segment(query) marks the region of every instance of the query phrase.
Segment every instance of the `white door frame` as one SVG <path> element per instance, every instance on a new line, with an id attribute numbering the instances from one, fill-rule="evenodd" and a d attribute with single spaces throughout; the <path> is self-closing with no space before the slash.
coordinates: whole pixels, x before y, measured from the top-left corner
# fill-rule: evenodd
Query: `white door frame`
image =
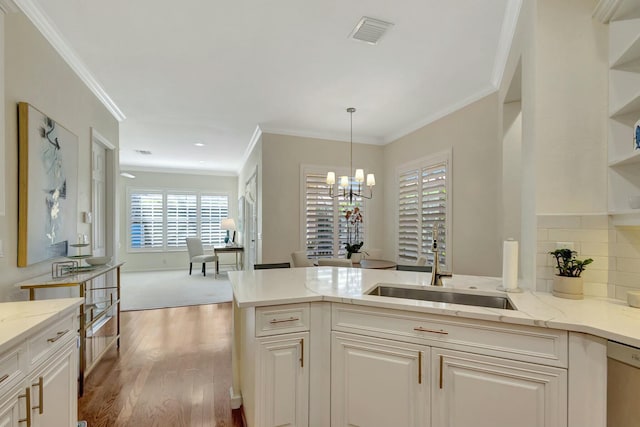
<path id="1" fill-rule="evenodd" d="M 95 142 L 105 147 L 105 161 L 106 165 L 105 190 L 106 198 L 105 202 L 106 206 L 105 213 L 105 256 L 111 256 L 114 262 L 117 262 L 118 251 L 116 250 L 118 238 L 117 217 L 117 205 L 118 199 L 116 195 L 118 192 L 116 185 L 116 180 L 118 164 L 117 159 L 117 151 L 115 146 L 108 139 L 98 132 L 95 128 L 91 127 L 91 140 L 92 144 Z M 91 171 L 94 167 L 92 158 Z M 93 194 L 91 194 L 91 200 L 93 200 Z"/>

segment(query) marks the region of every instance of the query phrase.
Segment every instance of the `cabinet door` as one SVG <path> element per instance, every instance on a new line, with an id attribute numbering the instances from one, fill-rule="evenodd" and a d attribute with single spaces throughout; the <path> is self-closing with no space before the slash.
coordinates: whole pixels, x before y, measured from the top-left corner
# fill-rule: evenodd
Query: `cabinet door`
<path id="1" fill-rule="evenodd" d="M 77 351 L 76 338 L 66 344 L 64 348 L 58 352 L 33 371 L 33 375 L 30 377 L 31 393 L 32 418 L 34 427 L 77 427 L 77 377 L 78 373 L 77 360 Z"/>
<path id="2" fill-rule="evenodd" d="M 434 373 L 431 383 L 432 391 L 432 425 L 440 427 L 562 427 L 567 425 L 567 374 L 565 369 L 551 367 L 461 352 L 432 348 L 432 364 L 431 368 Z"/>
<path id="3" fill-rule="evenodd" d="M 279 426 L 306 427 L 308 423 L 309 369 L 308 364 L 309 332 L 279 335 L 258 339 L 259 346 L 256 401 L 257 403 L 256 422 L 258 426 L 268 427 Z"/>
<path id="4" fill-rule="evenodd" d="M 4 397 L 2 401 L 0 401 L 0 427 L 20 427 L 19 419 L 26 417 L 25 413 L 27 402 L 24 388 L 20 387 L 16 387 Z"/>
<path id="5" fill-rule="evenodd" d="M 429 391 L 427 370 L 430 350 L 427 346 L 418 345 L 337 332 L 332 332 L 331 380 L 332 420 L 331 425 L 335 427 L 349 426 L 376 427 L 402 426 L 407 427 L 416 426 L 429 427 Z"/>

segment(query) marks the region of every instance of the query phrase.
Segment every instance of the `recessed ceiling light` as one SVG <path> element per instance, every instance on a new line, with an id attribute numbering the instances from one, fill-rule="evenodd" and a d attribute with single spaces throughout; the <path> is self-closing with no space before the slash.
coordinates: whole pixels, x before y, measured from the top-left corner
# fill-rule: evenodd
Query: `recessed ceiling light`
<path id="1" fill-rule="evenodd" d="M 137 149 L 135 151 L 140 154 L 145 155 L 150 155 L 152 154 L 151 151 L 147 150 Z"/>
<path id="2" fill-rule="evenodd" d="M 198 147 L 202 147 L 206 145 L 205 144 L 200 142 L 196 142 L 198 143 L 193 144 Z"/>
<path id="3" fill-rule="evenodd" d="M 127 178 L 134 179 L 135 177 L 136 176 L 132 174 L 127 172 L 122 172 L 121 171 L 120 176 Z"/>

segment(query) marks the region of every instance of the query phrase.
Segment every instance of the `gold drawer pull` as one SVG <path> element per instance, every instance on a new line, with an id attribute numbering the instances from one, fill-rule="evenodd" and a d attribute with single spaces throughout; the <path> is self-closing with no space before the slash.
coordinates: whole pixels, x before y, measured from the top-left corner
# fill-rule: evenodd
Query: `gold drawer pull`
<path id="1" fill-rule="evenodd" d="M 39 409 L 39 414 L 42 415 L 43 413 L 44 408 L 43 401 L 44 396 L 43 387 L 43 378 L 44 377 L 40 376 L 38 382 L 33 384 L 32 383 L 32 387 L 39 387 L 39 403 L 37 406 L 33 406 L 32 409 Z"/>
<path id="2" fill-rule="evenodd" d="M 26 398 L 26 407 L 25 405 L 26 413 L 26 418 L 18 419 L 18 423 L 26 422 L 27 427 L 31 427 L 31 398 L 30 389 L 28 386 L 25 390 L 25 394 L 17 396 L 20 398 Z"/>
<path id="3" fill-rule="evenodd" d="M 414 331 L 425 332 L 434 333 L 444 335 L 448 335 L 448 332 L 443 330 L 434 330 L 428 329 L 421 327 L 416 327 L 415 326 Z"/>
<path id="4" fill-rule="evenodd" d="M 291 317 L 287 319 L 273 319 L 269 322 L 272 324 L 275 324 L 287 322 L 299 321 L 301 319 L 297 318 Z"/>
<path id="5" fill-rule="evenodd" d="M 0 378 L 0 383 L 1 383 L 8 379 L 9 378 L 9 374 L 6 374 L 1 377 Z"/>
<path id="6" fill-rule="evenodd" d="M 47 341 L 48 342 L 53 343 L 60 339 L 63 336 L 68 332 L 69 332 L 68 328 L 67 330 L 57 332 L 56 336 L 52 338 L 48 338 Z"/>

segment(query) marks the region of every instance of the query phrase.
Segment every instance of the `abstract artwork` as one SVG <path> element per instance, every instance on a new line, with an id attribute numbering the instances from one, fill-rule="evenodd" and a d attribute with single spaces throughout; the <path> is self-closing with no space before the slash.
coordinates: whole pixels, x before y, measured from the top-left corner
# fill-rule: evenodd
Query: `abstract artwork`
<path id="1" fill-rule="evenodd" d="M 18 106 L 19 130 L 19 171 L 18 266 L 22 267 L 57 257 L 66 256 L 69 242 L 74 242 L 77 228 L 77 181 L 78 159 L 78 137 L 29 104 L 20 102 Z"/>

